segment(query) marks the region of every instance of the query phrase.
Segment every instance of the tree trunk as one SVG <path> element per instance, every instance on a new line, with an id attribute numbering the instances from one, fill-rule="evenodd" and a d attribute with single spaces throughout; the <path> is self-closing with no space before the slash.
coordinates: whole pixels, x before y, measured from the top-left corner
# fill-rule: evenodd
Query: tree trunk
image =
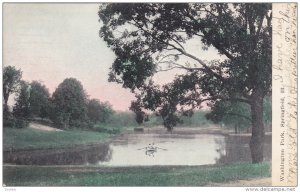
<path id="1" fill-rule="evenodd" d="M 251 103 L 252 126 L 252 136 L 250 142 L 250 146 L 252 161 L 252 163 L 259 163 L 263 161 L 263 153 L 264 137 L 264 133 L 263 114 L 263 96 L 259 94 L 253 94 L 255 95 L 252 100 Z"/>

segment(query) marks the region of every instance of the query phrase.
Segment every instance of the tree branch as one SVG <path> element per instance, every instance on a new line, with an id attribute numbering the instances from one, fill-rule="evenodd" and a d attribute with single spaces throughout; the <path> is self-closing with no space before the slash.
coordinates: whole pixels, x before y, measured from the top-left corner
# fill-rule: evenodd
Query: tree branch
<path id="1" fill-rule="evenodd" d="M 172 68 L 164 69 L 156 70 L 156 72 L 161 72 L 170 71 L 174 69 L 181 69 L 183 68 L 175 67 L 170 67 Z"/>
<path id="2" fill-rule="evenodd" d="M 235 58 L 234 56 L 223 47 L 219 44 L 221 43 L 214 42 L 213 40 L 212 45 L 227 57 L 232 60 L 236 59 Z M 201 28 L 201 32 L 203 33 L 203 36 L 200 37 L 202 37 L 207 39 L 208 33 L 203 29 L 205 28 Z M 195 22 L 199 22 L 197 20 L 189 14 L 188 13 L 188 17 Z M 196 33 L 193 34 L 199 36 L 200 36 L 200 35 Z M 208 40 L 210 40 L 209 38 Z"/>
<path id="3" fill-rule="evenodd" d="M 179 54 L 169 54 L 162 57 L 159 62 L 163 61 L 164 59 L 171 56 L 176 57 L 182 55 L 181 53 Z"/>
<path id="4" fill-rule="evenodd" d="M 188 53 L 183 49 L 179 48 L 172 44 L 168 42 L 163 41 L 159 39 L 149 32 L 142 27 L 137 21 L 133 20 L 135 22 L 135 26 L 139 28 L 141 30 L 149 35 L 153 38 L 162 43 L 173 48 L 181 53 L 186 56 L 197 61 L 198 62 L 206 69 L 206 71 L 216 77 L 222 81 L 225 81 L 225 79 L 220 75 L 216 73 L 211 69 L 200 59 Z"/>
<path id="5" fill-rule="evenodd" d="M 184 51 L 182 51 L 178 50 L 186 56 L 191 58 L 195 60 L 206 69 L 207 73 L 208 72 L 217 78 L 222 81 L 225 81 L 225 78 L 220 75 L 216 73 L 210 68 L 200 59 L 196 57 L 195 56 L 188 53 Z"/>
<path id="6" fill-rule="evenodd" d="M 186 50 L 185 49 L 176 39 L 172 38 L 170 38 L 180 46 L 182 50 Z"/>
<path id="7" fill-rule="evenodd" d="M 227 101 L 234 101 L 241 102 L 245 103 L 250 104 L 250 101 L 246 99 L 238 98 L 226 98 L 219 96 L 215 96 L 213 97 L 209 97 L 204 99 L 200 98 L 199 99 L 195 98 L 184 98 L 186 99 L 182 101 L 192 100 L 200 104 L 201 103 L 207 101 L 218 100 L 216 99 Z"/>

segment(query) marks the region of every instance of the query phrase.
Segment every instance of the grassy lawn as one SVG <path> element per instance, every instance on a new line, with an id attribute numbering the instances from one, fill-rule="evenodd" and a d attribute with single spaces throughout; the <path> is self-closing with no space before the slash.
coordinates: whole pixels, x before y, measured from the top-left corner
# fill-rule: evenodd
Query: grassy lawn
<path id="1" fill-rule="evenodd" d="M 266 163 L 256 164 L 251 164 L 246 163 L 242 164 L 222 165 L 190 166 L 164 166 L 142 167 L 110 167 L 88 166 L 58 166 L 54 167 L 32 166 L 3 166 L 3 183 L 7 186 L 202 186 L 212 182 L 225 182 L 242 179 L 260 178 L 265 177 L 270 177 L 270 164 Z"/>
<path id="2" fill-rule="evenodd" d="M 59 132 L 51 132 L 35 130 L 27 128 L 21 129 L 7 128 L 3 128 L 3 149 L 6 150 L 14 149 L 12 150 L 35 149 L 40 149 L 59 148 L 68 147 L 76 145 L 80 145 L 97 143 L 108 140 L 112 135 L 107 133 L 103 133 L 90 131 L 84 131 L 74 130 Z"/>

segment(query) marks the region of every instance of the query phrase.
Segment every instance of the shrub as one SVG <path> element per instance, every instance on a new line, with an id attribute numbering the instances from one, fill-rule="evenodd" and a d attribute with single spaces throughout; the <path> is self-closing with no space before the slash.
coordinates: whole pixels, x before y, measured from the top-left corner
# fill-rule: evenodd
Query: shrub
<path id="1" fill-rule="evenodd" d="M 5 111 L 4 109 L 3 118 L 3 127 L 15 127 L 15 122 L 16 120 L 13 115 L 9 112 L 5 112 Z"/>
<path id="2" fill-rule="evenodd" d="M 30 122 L 25 119 L 16 119 L 15 123 L 15 127 L 18 128 L 24 128 L 28 127 L 29 123 Z"/>

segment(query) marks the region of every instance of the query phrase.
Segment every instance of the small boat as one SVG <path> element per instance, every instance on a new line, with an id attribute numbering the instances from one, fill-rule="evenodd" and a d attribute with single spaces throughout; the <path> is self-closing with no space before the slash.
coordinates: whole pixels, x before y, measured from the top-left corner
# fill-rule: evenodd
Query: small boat
<path id="1" fill-rule="evenodd" d="M 147 148 L 146 146 L 146 151 L 149 152 L 156 152 L 158 148 L 159 147 L 148 146 Z"/>

